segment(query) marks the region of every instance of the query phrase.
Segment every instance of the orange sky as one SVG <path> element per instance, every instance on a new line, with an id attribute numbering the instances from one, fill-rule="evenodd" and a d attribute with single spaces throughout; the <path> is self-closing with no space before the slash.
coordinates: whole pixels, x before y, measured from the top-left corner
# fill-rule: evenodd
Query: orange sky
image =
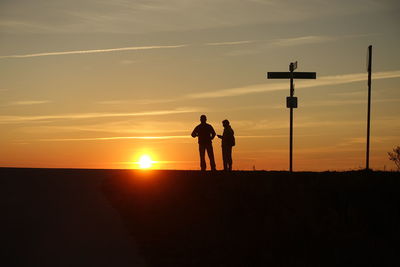
<path id="1" fill-rule="evenodd" d="M 366 110 L 367 93 L 366 52 L 368 45 L 373 44 L 373 74 L 370 166 L 375 169 L 395 169 L 394 164 L 388 160 L 387 152 L 400 143 L 400 87 L 400 63 L 399 5 L 396 1 L 358 0 L 328 2 L 320 1 L 253 0 L 191 1 L 132 1 L 56 0 L 50 5 L 45 1 L 3 1 L 0 5 L 0 166 L 88 168 L 136 168 L 140 155 L 149 154 L 155 162 L 152 168 L 171 169 L 199 169 L 197 141 L 189 136 L 199 121 L 199 116 L 204 113 L 218 134 L 223 133 L 222 120 L 229 119 L 236 135 L 237 144 L 233 153 L 233 169 L 288 170 L 289 110 L 284 106 L 289 91 L 289 81 L 267 80 L 265 74 L 269 71 L 287 71 L 290 62 L 298 60 L 298 71 L 317 71 L 317 80 L 296 81 L 295 95 L 299 98 L 299 108 L 294 111 L 294 169 L 315 171 L 360 169 L 365 167 Z M 219 138 L 213 142 L 218 169 L 223 168 Z"/>

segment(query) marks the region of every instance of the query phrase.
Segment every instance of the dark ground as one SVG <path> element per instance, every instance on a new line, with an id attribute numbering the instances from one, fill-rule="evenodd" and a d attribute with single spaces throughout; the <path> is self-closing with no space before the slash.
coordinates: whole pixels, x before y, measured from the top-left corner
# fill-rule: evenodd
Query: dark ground
<path id="1" fill-rule="evenodd" d="M 400 266 L 400 173 L 378 172 L 311 173 L 261 172 L 204 173 L 193 171 L 68 170 L 18 169 L 0 169 L 1 231 L 4 259 L 11 260 L 17 266 L 32 266 L 36 262 L 40 266 L 50 266 L 49 262 L 53 262 L 52 266 L 99 266 L 96 260 L 104 266 L 345 266 Z M 70 249 L 77 245 L 80 249 L 71 254 L 68 262 L 76 264 L 59 264 L 67 254 L 58 250 Z M 67 236 L 78 234 L 78 242 L 86 245 L 75 244 L 74 239 Z M 52 239 L 50 243 L 42 242 L 45 238 Z M 50 232 L 43 224 L 53 228 Z M 106 198 L 114 209 L 108 206 Z M 41 244 L 42 250 L 36 249 Z M 118 224 L 119 217 L 123 223 Z M 86 224 L 81 222 L 82 216 Z"/>
<path id="2" fill-rule="evenodd" d="M 124 226 L 118 213 L 110 204 L 102 192 L 102 183 L 110 175 L 117 174 L 109 171 L 95 170 L 80 170 L 8 169 L 0 168 L 0 245 L 0 266 L 5 267 L 13 266 L 66 267 L 85 266 L 89 267 L 108 266 L 122 267 L 133 266 L 145 266 L 142 259 L 137 252 L 137 248 L 128 231 Z"/>

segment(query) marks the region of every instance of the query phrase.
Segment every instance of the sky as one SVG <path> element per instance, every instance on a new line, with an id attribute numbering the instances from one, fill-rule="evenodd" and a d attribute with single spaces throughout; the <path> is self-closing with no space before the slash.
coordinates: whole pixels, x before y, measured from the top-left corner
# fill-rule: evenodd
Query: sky
<path id="1" fill-rule="evenodd" d="M 386 154 L 400 143 L 400 16 L 400 2 L 393 0 L 200 0 L 78 0 L 0 0 L 0 167 L 98 168 L 138 168 L 137 160 L 143 155 L 150 155 L 157 169 L 200 169 L 197 140 L 189 135 L 204 113 L 217 133 L 222 134 L 222 120 L 228 119 L 235 132 L 236 144 L 233 150 L 233 170 L 287 170 L 289 163 L 289 111 L 286 107 L 286 98 L 289 94 L 289 80 L 267 80 L 266 73 L 272 71 L 288 71 L 289 62 L 298 61 L 298 71 L 317 72 L 317 80 L 295 80 L 295 93 L 300 104 L 294 111 L 294 171 L 355 170 L 365 168 L 367 104 L 367 46 L 373 45 L 370 168 L 382 170 L 396 169 Z M 215 139 L 213 143 L 218 170 L 222 168 L 221 140 Z"/>

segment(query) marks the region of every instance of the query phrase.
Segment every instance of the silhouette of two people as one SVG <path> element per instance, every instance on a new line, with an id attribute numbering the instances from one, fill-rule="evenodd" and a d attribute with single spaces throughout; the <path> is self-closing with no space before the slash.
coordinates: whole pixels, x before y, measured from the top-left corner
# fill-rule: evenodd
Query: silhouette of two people
<path id="1" fill-rule="evenodd" d="M 201 115 L 200 120 L 200 124 L 196 126 L 191 135 L 194 138 L 198 137 L 199 150 L 200 158 L 200 166 L 202 171 L 206 170 L 205 152 L 206 150 L 210 161 L 210 166 L 212 171 L 216 171 L 216 166 L 214 156 L 212 141 L 216 135 L 215 131 L 210 124 L 206 123 L 207 119 L 206 115 Z M 222 151 L 224 170 L 227 171 L 232 171 L 232 148 L 235 144 L 234 132 L 230 125 L 229 120 L 224 120 L 222 123 L 224 128 L 223 135 L 218 135 L 219 138 L 222 139 Z"/>
<path id="2" fill-rule="evenodd" d="M 206 124 L 207 118 L 205 115 L 201 115 L 200 120 L 200 124 L 196 126 L 191 135 L 193 138 L 198 137 L 199 150 L 200 158 L 200 166 L 202 171 L 206 170 L 205 152 L 206 150 L 210 161 L 211 170 L 215 171 L 216 170 L 216 166 L 214 156 L 212 141 L 216 135 L 215 131 L 211 125 L 207 123 Z"/>

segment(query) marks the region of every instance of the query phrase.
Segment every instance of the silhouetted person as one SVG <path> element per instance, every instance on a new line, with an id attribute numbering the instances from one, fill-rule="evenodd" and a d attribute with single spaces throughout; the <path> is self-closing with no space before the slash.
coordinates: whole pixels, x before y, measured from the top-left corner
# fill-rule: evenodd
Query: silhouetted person
<path id="1" fill-rule="evenodd" d="M 222 139 L 222 151 L 224 170 L 227 171 L 231 171 L 232 169 L 232 147 L 235 146 L 235 142 L 234 133 L 233 129 L 232 129 L 228 120 L 223 120 L 222 123 L 224 128 L 223 135 L 218 135 L 218 137 Z"/>
<path id="2" fill-rule="evenodd" d="M 193 138 L 198 137 L 199 150 L 200 156 L 200 163 L 201 169 L 202 171 L 206 170 L 205 151 L 206 149 L 210 162 L 211 170 L 215 170 L 216 168 L 212 144 L 212 138 L 213 140 L 216 134 L 212 126 L 211 125 L 206 123 L 207 119 L 205 115 L 201 115 L 200 119 L 201 123 L 197 126 L 196 126 L 191 135 Z"/>

